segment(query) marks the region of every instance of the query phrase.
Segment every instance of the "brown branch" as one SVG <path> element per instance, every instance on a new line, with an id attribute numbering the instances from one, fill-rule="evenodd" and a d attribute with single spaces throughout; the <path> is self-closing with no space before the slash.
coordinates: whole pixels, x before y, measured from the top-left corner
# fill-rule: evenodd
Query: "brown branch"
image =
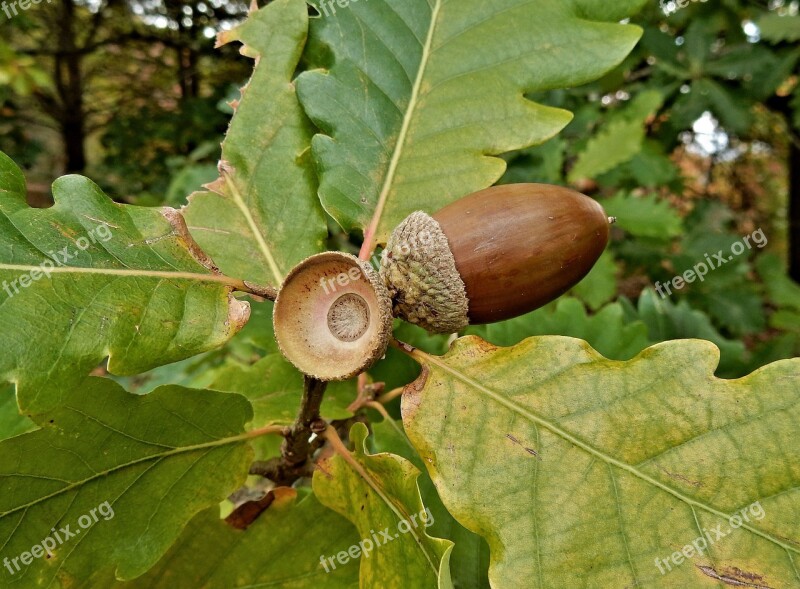
<path id="1" fill-rule="evenodd" d="M 249 289 L 245 292 L 248 292 L 264 298 L 271 301 L 275 301 L 277 297 L 278 292 L 275 287 L 268 285 L 258 285 L 248 281 L 244 281 L 245 286 Z"/>
<path id="2" fill-rule="evenodd" d="M 312 444 L 310 440 L 312 434 L 324 431 L 326 427 L 320 416 L 320 409 L 327 383 L 308 376 L 304 376 L 304 390 L 300 408 L 297 418 L 287 434 L 281 449 L 283 462 L 287 465 L 294 467 L 301 466 L 308 461 Z"/>
<path id="3" fill-rule="evenodd" d="M 298 479 L 311 477 L 316 467 L 314 461 L 308 459 L 298 465 L 292 465 L 286 462 L 283 457 L 274 457 L 265 461 L 256 461 L 250 466 L 249 474 L 261 476 L 269 479 L 279 486 L 292 486 Z M 367 424 L 366 415 L 360 414 L 346 419 L 332 421 L 331 425 L 336 429 L 342 439 L 347 439 L 352 426 L 358 422 Z M 325 422 L 321 419 L 312 423 L 312 431 L 318 434 L 310 443 L 307 456 L 312 457 L 315 452 L 325 445 L 325 439 L 319 434 L 324 430 Z M 289 435 L 290 428 L 286 428 L 284 436 Z"/>

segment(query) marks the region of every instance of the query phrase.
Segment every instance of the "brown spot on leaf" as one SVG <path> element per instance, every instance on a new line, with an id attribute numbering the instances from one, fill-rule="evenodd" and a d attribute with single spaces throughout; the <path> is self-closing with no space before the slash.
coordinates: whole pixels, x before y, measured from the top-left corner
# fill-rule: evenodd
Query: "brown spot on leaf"
<path id="1" fill-rule="evenodd" d="M 662 467 L 658 467 L 661 470 L 671 478 L 684 482 L 687 484 L 696 488 L 702 487 L 704 485 L 699 481 L 694 481 L 681 474 L 675 473 L 670 472 Z"/>
<path id="2" fill-rule="evenodd" d="M 266 495 L 259 500 L 246 502 L 235 509 L 229 516 L 224 519 L 226 523 L 237 529 L 244 530 L 248 528 L 275 500 L 275 495 L 273 491 L 269 491 Z"/>
<path id="3" fill-rule="evenodd" d="M 251 312 L 250 304 L 245 301 L 241 301 L 234 297 L 232 293 L 228 293 L 229 311 L 226 324 L 229 333 L 236 333 L 242 329 L 249 320 Z"/>
<path id="4" fill-rule="evenodd" d="M 208 255 L 201 249 L 190 234 L 183 215 L 177 210 L 169 207 L 165 207 L 161 209 L 161 213 L 169 223 L 173 230 L 173 234 L 178 240 L 183 247 L 185 247 L 196 261 L 214 274 L 219 275 L 221 274 L 219 270 Z"/>
<path id="5" fill-rule="evenodd" d="M 401 412 L 404 422 L 413 418 L 421 403 L 421 393 L 424 388 L 428 378 L 430 371 L 428 367 L 423 364 L 421 373 L 417 379 L 404 387 L 401 400 Z"/>
<path id="6" fill-rule="evenodd" d="M 697 565 L 697 568 L 706 575 L 727 585 L 735 587 L 749 587 L 757 589 L 774 589 L 771 587 L 762 583 L 764 577 L 758 574 L 744 571 L 736 567 L 728 567 L 723 570 L 722 573 L 718 573 L 714 568 L 709 566 Z"/>
<path id="7" fill-rule="evenodd" d="M 505 437 L 520 447 L 529 454 L 541 460 L 537 451 L 533 450 L 533 449 L 522 444 L 516 437 L 509 433 L 507 433 Z"/>

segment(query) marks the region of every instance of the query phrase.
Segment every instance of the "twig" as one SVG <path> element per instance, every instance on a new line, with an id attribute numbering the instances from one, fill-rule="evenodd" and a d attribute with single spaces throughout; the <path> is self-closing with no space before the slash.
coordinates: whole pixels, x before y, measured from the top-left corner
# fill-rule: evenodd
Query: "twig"
<path id="1" fill-rule="evenodd" d="M 320 424 L 320 409 L 327 383 L 304 375 L 304 390 L 300 409 L 297 417 L 287 434 L 281 449 L 283 462 L 290 467 L 296 467 L 304 464 L 309 458 L 312 444 L 310 439 L 313 434 L 323 432 L 326 424 Z"/>
<path id="2" fill-rule="evenodd" d="M 271 301 L 275 301 L 277 297 L 278 292 L 275 287 L 267 285 L 264 286 L 255 284 L 248 281 L 243 281 L 243 283 L 246 288 L 243 292 L 247 292 L 264 298 Z"/>
<path id="3" fill-rule="evenodd" d="M 380 396 L 376 399 L 378 403 L 385 404 L 402 395 L 403 391 L 405 387 L 398 387 Z"/>

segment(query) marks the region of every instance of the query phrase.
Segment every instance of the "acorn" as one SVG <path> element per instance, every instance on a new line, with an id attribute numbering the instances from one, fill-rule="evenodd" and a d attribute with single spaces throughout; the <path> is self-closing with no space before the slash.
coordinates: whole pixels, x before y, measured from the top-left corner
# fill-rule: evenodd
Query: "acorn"
<path id="1" fill-rule="evenodd" d="M 385 285 L 377 271 L 368 263 L 343 252 L 327 252 L 307 258 L 290 271 L 278 292 L 273 311 L 273 318 L 276 340 L 283 355 L 303 373 L 322 381 L 345 380 L 364 371 L 385 354 L 391 334 L 393 319 L 391 301 Z"/>
<path id="2" fill-rule="evenodd" d="M 454 333 L 471 324 L 491 323 L 519 316 L 542 306 L 569 290 L 588 274 L 608 244 L 610 219 L 596 201 L 580 193 L 558 186 L 539 184 L 514 184 L 497 186 L 476 192 L 450 204 L 432 216 L 420 211 L 411 213 L 393 232 L 383 253 L 380 272 L 387 286 L 395 315 L 435 333 Z"/>

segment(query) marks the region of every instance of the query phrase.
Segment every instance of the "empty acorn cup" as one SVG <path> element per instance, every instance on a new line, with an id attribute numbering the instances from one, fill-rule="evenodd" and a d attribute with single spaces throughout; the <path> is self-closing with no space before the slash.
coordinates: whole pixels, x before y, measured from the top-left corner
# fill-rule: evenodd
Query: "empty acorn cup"
<path id="1" fill-rule="evenodd" d="M 273 316 L 276 339 L 284 356 L 303 373 L 322 381 L 346 380 L 365 370 L 385 354 L 392 328 L 392 305 L 387 289 L 378 273 L 367 263 L 349 254 L 338 252 L 326 252 L 309 257 L 291 270 L 281 287 L 275 302 Z"/>

